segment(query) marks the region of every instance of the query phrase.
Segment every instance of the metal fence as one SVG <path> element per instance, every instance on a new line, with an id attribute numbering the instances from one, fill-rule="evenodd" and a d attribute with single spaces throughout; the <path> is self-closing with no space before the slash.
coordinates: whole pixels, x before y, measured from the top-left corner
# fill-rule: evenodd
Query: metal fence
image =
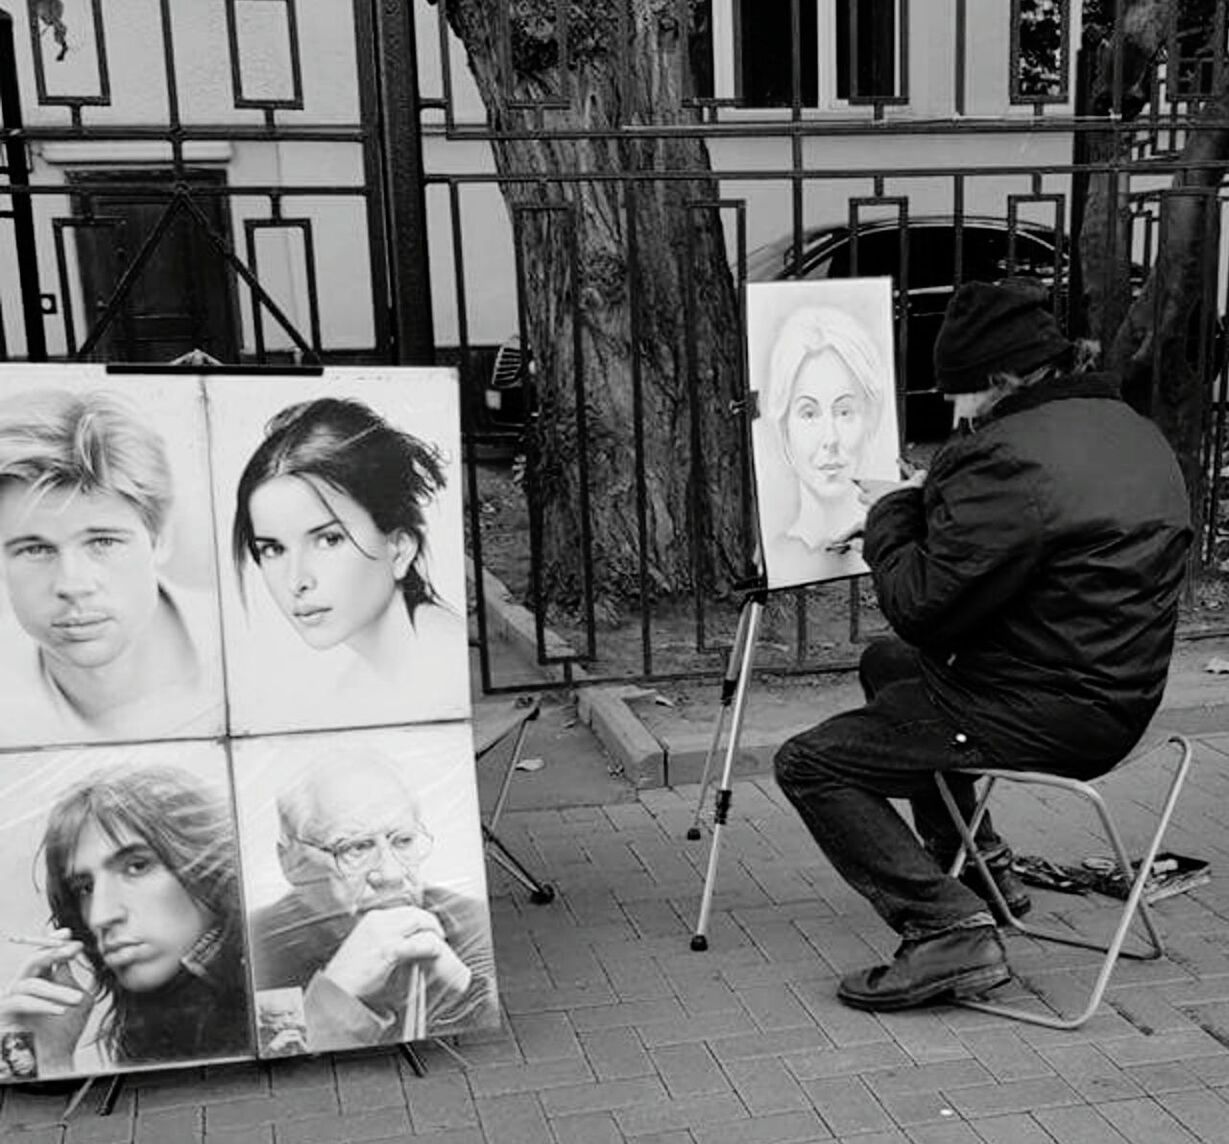
<path id="1" fill-rule="evenodd" d="M 943 412 L 925 358 L 941 303 L 964 278 L 1025 274 L 1044 280 L 1063 320 L 1084 288 L 1074 250 L 1090 179 L 1111 178 L 1107 219 L 1129 204 L 1131 224 L 1108 226 L 1120 267 L 1133 267 L 1141 283 L 1165 246 L 1172 204 L 1192 195 L 1214 199 L 1196 369 L 1210 398 L 1203 468 L 1220 474 L 1226 385 L 1216 333 L 1226 309 L 1219 158 L 1185 153 L 1196 130 L 1229 128 L 1210 111 L 1225 88 L 1227 0 L 1174 6 L 1206 15 L 1200 36 L 1176 19 L 1142 65 L 1121 35 L 1082 44 L 1092 14 L 1120 29 L 1125 0 L 1084 0 L 1085 28 L 1068 0 L 1013 0 L 996 60 L 986 60 L 981 35 L 987 4 L 782 0 L 770 10 L 743 0 L 680 0 L 653 8 L 660 74 L 686 94 L 658 118 L 636 113 L 642 4 L 537 4 L 533 43 L 509 5 L 353 0 L 350 5 L 156 0 L 141 52 L 120 60 L 125 6 L 101 0 L 72 4 L 66 43 L 92 74 L 88 86 L 57 88 L 52 63 L 65 46 L 51 5 L 30 2 L 20 43 L 12 19 L 0 15 L 0 238 L 12 249 L 17 299 L 0 294 L 0 360 L 164 358 L 183 347 L 250 362 L 450 362 L 460 369 L 464 394 L 469 539 L 484 688 L 491 691 L 592 681 L 720 674 L 736 621 L 739 593 L 719 593 L 698 566 L 685 594 L 662 593 L 644 557 L 651 520 L 643 451 L 647 315 L 631 304 L 630 416 L 622 446 L 633 461 L 632 581 L 617 607 L 595 593 L 592 567 L 566 607 L 554 601 L 542 574 L 542 435 L 540 345 L 540 268 L 531 249 L 535 227 L 555 226 L 574 283 L 580 283 L 577 206 L 586 192 L 605 183 L 629 266 L 639 264 L 636 201 L 675 183 L 703 187 L 679 208 L 723 234 L 739 316 L 748 278 L 891 274 L 896 320 L 897 377 L 906 448 L 923 457 L 941 435 Z M 803 590 L 770 602 L 761 663 L 785 672 L 846 668 L 878 620 L 867 584 L 856 581 Z M 604 489 L 590 487 L 594 442 L 585 362 L 575 360 L 569 404 L 578 427 L 576 545 L 588 555 Z M 504 665 L 488 608 L 492 573 L 523 603 L 546 685 Z M 193 274 L 175 322 L 142 300 L 168 249 L 218 272 Z M 450 22 L 485 9 L 489 22 L 487 107 L 478 102 Z M 589 123 L 577 115 L 586 51 L 604 35 L 609 46 L 612 115 Z M 530 168 L 491 159 L 520 145 L 602 144 L 614 163 Z M 682 390 L 697 403 L 692 239 L 669 263 L 682 283 Z M 257 83 L 249 35 L 271 12 L 278 18 L 280 81 Z M 323 9 L 346 14 L 344 68 L 320 66 Z M 119 110 L 139 65 L 155 73 L 159 99 L 133 120 Z M 557 313 L 558 337 L 580 343 L 588 302 L 578 286 Z M 753 509 L 745 455 L 729 493 L 739 502 L 750 567 Z M 1210 480 L 1203 556 L 1214 558 L 1221 486 Z M 552 83 L 519 83 L 515 64 L 533 49 Z M 184 35 L 209 10 L 216 59 Z M 1108 132 L 1131 143 L 1130 154 L 1103 155 L 1089 148 Z M 214 91 L 204 110 L 187 97 L 204 66 Z M 678 454 L 699 482 L 704 459 L 690 442 Z M 663 167 L 662 147 L 691 144 L 688 160 Z M 274 275 L 263 260 L 274 235 L 286 265 Z M 347 299 L 360 318 L 346 327 L 336 310 Z M 104 163 L 131 147 L 146 159 Z M 1100 54 L 1101 89 L 1089 83 Z"/>

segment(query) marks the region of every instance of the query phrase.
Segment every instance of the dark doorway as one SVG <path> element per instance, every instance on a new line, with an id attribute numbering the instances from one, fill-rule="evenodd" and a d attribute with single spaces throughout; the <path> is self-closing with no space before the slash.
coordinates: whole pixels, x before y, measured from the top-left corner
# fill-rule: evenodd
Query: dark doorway
<path id="1" fill-rule="evenodd" d="M 126 295 L 120 309 L 91 356 L 106 361 L 165 362 L 194 349 L 201 349 L 224 362 L 238 362 L 239 348 L 237 313 L 228 266 L 195 217 L 184 211 L 173 219 Z M 170 204 L 175 173 L 166 169 L 126 169 L 121 171 L 81 172 L 70 175 L 70 183 L 90 186 L 91 194 L 74 196 L 76 219 L 75 231 L 87 333 L 104 313 L 127 266 L 133 261 Z M 230 244 L 230 229 L 226 196 L 206 192 L 226 184 L 225 171 L 195 168 L 184 173 L 187 186 L 205 191 L 192 200 L 217 234 Z M 164 187 L 157 195 L 132 189 L 142 186 Z M 100 225 L 89 224 L 92 216 Z"/>

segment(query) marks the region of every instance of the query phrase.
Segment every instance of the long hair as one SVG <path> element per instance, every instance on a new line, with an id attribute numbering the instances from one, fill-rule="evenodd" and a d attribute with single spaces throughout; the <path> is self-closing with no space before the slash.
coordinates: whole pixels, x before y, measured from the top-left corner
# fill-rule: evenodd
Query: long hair
<path id="1" fill-rule="evenodd" d="M 260 562 L 250 510 L 251 495 L 265 482 L 283 475 L 316 480 L 350 497 L 368 513 L 379 530 L 387 536 L 401 529 L 414 539 L 417 552 L 400 585 L 411 620 L 418 605 L 439 600 L 422 567 L 426 549 L 425 505 L 445 484 L 440 454 L 435 448 L 398 429 L 361 402 L 347 399 L 321 398 L 288 407 L 277 414 L 266 427 L 266 436 L 245 466 L 238 485 L 232 535 L 232 555 L 241 586 L 244 561 Z"/>
<path id="2" fill-rule="evenodd" d="M 226 798 L 182 769 L 164 765 L 115 769 L 91 775 L 67 791 L 51 809 L 43 841 L 48 900 L 54 924 L 71 930 L 74 938 L 82 942 L 101 994 L 111 1002 L 100 1037 L 116 1060 L 143 1061 L 237 1052 L 250 1047 L 242 951 L 242 926 L 233 825 Z M 195 973 L 185 967 L 170 983 L 144 994 L 125 990 L 105 963 L 70 879 L 70 868 L 83 831 L 92 824 L 117 843 L 124 834 L 142 839 L 193 900 L 215 919 L 204 972 Z"/>

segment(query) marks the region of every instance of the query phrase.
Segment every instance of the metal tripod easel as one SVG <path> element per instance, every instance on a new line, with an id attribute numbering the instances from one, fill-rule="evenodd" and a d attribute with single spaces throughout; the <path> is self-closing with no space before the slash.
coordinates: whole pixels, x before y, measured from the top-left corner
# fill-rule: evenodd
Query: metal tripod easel
<path id="1" fill-rule="evenodd" d="M 731 773 L 739 742 L 758 629 L 767 594 L 766 590 L 756 589 L 745 598 L 722 686 L 721 706 L 705 761 L 693 824 L 686 836 L 692 841 L 701 837 L 699 823 L 710 780 L 710 775 L 719 744 L 727 710 L 732 704 L 733 712 L 720 783 L 715 797 L 713 833 L 698 920 L 689 946 L 694 952 L 708 949 L 707 929 L 709 924 L 722 836 L 732 802 Z"/>

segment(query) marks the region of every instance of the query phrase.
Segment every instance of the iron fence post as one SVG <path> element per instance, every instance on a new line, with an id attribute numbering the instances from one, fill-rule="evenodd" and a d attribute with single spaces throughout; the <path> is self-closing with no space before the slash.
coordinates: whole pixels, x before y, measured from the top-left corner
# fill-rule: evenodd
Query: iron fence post
<path id="1" fill-rule="evenodd" d="M 4 144 L 4 163 L 7 173 L 12 206 L 15 251 L 24 322 L 27 360 L 40 363 L 48 359 L 41 303 L 37 255 L 31 198 L 28 190 L 14 190 L 29 186 L 29 167 L 27 161 L 16 66 L 13 20 L 7 11 L 0 9 L 0 113 L 5 131 Z"/>
<path id="2" fill-rule="evenodd" d="M 424 167 L 413 4 L 400 0 L 377 0 L 378 44 L 383 105 L 385 199 L 388 222 L 390 288 L 395 359 L 398 364 L 433 365 L 435 351 L 429 266 Z"/>

